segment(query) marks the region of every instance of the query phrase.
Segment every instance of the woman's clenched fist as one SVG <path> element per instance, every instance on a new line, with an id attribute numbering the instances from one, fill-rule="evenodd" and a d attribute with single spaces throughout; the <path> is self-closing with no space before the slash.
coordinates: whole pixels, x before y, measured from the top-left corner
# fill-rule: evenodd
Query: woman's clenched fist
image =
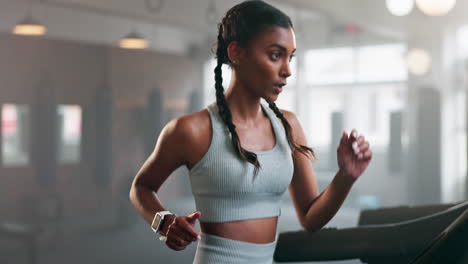
<path id="1" fill-rule="evenodd" d="M 186 216 L 178 216 L 174 218 L 168 228 L 166 235 L 166 245 L 170 248 L 178 251 L 184 249 L 191 243 L 200 239 L 200 234 L 196 231 L 194 227 L 196 220 L 200 217 L 201 213 L 197 211 Z"/>

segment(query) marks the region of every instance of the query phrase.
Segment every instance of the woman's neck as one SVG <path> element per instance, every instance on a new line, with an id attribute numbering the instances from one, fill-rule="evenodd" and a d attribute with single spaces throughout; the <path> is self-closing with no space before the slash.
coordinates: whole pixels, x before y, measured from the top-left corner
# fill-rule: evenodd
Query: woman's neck
<path id="1" fill-rule="evenodd" d="M 228 104 L 230 110 L 232 114 L 233 122 L 240 122 L 244 124 L 253 124 L 259 120 L 263 114 L 261 109 L 260 102 L 260 97 L 256 96 L 252 94 L 251 90 L 239 81 L 235 80 L 235 77 L 233 76 L 231 83 L 228 89 L 225 94 L 226 100 Z"/>

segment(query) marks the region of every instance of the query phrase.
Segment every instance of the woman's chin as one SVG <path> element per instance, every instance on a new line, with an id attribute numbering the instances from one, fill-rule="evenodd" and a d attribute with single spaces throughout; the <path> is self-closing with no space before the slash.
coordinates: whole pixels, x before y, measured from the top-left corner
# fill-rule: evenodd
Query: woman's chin
<path id="1" fill-rule="evenodd" d="M 262 98 L 268 103 L 272 103 L 273 101 L 273 103 L 278 99 L 278 95 L 272 94 L 268 94 L 270 95 L 267 95 L 263 97 Z"/>
<path id="2" fill-rule="evenodd" d="M 271 102 L 273 102 L 277 101 L 277 100 L 279 96 L 279 94 L 272 94 L 271 97 Z"/>

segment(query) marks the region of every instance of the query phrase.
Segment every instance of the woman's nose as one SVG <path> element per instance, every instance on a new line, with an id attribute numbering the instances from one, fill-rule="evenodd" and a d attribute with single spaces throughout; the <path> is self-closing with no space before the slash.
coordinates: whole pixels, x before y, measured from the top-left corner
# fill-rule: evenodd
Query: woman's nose
<path id="1" fill-rule="evenodd" d="M 282 69 L 281 67 L 281 71 L 280 75 L 285 78 L 286 78 L 292 75 L 291 71 L 290 62 L 288 61 L 284 63 Z"/>

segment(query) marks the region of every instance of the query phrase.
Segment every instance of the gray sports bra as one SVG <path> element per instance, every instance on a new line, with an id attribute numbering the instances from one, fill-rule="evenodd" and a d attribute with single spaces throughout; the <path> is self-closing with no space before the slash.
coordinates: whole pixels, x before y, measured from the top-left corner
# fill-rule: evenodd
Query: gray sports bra
<path id="1" fill-rule="evenodd" d="M 290 148 L 288 144 L 283 126 L 272 110 L 262 102 L 261 107 L 271 121 L 276 140 L 275 146 L 271 149 L 266 151 L 255 151 L 261 166 L 257 176 L 253 180 L 254 174 L 254 166 L 250 163 L 241 159 L 235 152 L 232 146 L 230 134 L 219 114 L 216 103 L 213 103 L 207 107 L 210 115 L 212 127 L 212 139 L 208 150 L 201 160 L 192 167 L 189 172 L 191 186 L 197 210 L 201 212 L 200 220 L 207 222 L 222 222 L 278 216 L 281 214 L 280 204 L 282 195 L 287 190 L 292 178 L 294 168 Z"/>

